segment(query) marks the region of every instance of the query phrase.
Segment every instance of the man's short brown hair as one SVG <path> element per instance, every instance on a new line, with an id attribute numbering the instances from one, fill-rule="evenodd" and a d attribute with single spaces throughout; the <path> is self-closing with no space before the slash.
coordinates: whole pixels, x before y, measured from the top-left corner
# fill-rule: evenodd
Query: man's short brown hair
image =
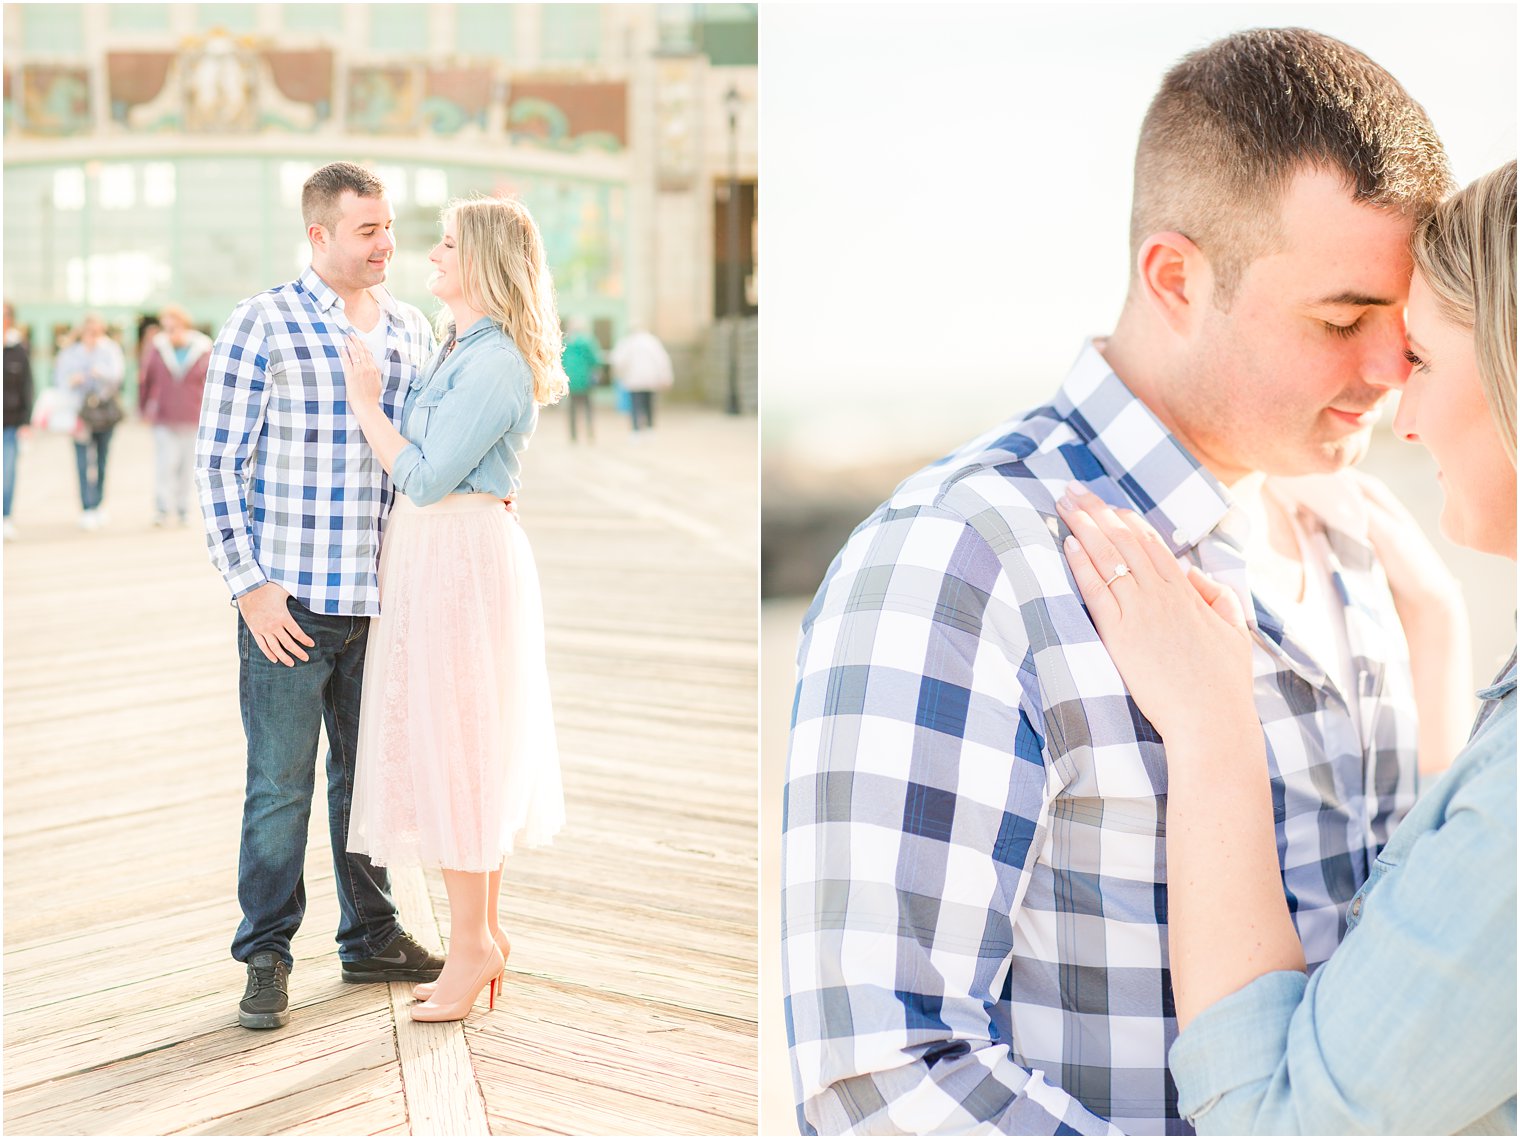
<path id="1" fill-rule="evenodd" d="M 1141 243 L 1153 233 L 1182 232 L 1207 255 L 1216 277 L 1215 303 L 1227 308 L 1246 266 L 1279 243 L 1280 200 L 1296 173 L 1316 167 L 1342 174 L 1355 201 L 1398 210 L 1418 221 L 1454 188 L 1443 147 L 1423 108 L 1378 64 L 1339 40 L 1302 28 L 1244 30 L 1191 53 L 1169 70 L 1145 117 L 1136 154 L 1130 240 L 1132 273 Z"/>
<path id="2" fill-rule="evenodd" d="M 351 191 L 361 197 L 376 198 L 385 195 L 385 186 L 373 172 L 361 166 L 347 162 L 333 162 L 315 171 L 303 184 L 301 204 L 304 223 L 308 226 L 319 224 L 331 233 L 339 217 L 339 200 L 344 191 Z"/>

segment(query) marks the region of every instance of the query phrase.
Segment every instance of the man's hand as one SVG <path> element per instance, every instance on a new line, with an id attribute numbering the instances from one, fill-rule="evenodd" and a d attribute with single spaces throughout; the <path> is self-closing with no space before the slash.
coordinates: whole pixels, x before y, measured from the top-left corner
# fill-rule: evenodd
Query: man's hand
<path id="1" fill-rule="evenodd" d="M 290 613 L 286 603 L 291 595 L 276 583 L 267 583 L 236 599 L 238 607 L 259 648 L 271 662 L 293 667 L 297 658 L 303 662 L 310 659 L 300 646 L 314 647 L 315 642 L 300 627 Z"/>
<path id="2" fill-rule="evenodd" d="M 509 495 L 503 497 L 504 506 L 507 512 L 514 518 L 520 520 L 515 498 L 514 496 Z"/>

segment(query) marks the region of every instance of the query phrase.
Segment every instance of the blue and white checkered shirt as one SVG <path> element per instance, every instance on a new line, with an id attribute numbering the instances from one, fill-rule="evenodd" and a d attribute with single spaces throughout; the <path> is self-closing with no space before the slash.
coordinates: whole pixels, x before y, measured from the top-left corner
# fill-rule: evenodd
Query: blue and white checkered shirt
<path id="1" fill-rule="evenodd" d="M 1300 513 L 1341 597 L 1357 692 L 1343 694 L 1248 588 L 1241 536 L 1244 514 L 1087 345 L 1054 401 L 1000 426 L 908 479 L 851 537 L 833 563 L 804 621 L 785 796 L 783 964 L 788 1031 L 802 1127 L 824 1133 L 1188 1134 L 1165 1061 L 1176 1031 L 1168 968 L 1165 845 L 1166 765 L 1159 737 L 1139 713 L 1093 628 L 1066 567 L 1054 502 L 1070 479 L 1145 515 L 1179 554 L 1244 594 L 1256 623 L 1255 698 L 1267 741 L 1285 890 L 1311 969 L 1326 960 L 1345 932 L 1348 904 L 1415 793 L 1415 727 L 1406 649 L 1384 576 L 1364 538 L 1337 520 Z"/>
<path id="2" fill-rule="evenodd" d="M 352 329 L 337 293 L 309 267 L 297 280 L 247 299 L 234 310 L 217 338 L 209 363 L 196 448 L 196 478 L 211 556 L 235 598 L 272 580 L 306 606 L 319 613 L 374 616 L 379 614 L 378 557 L 381 527 L 392 497 L 391 485 L 347 405 L 339 346 Z M 420 311 L 374 288 L 387 327 L 382 406 L 394 423 L 399 419 L 401 398 L 434 349 L 434 335 Z"/>

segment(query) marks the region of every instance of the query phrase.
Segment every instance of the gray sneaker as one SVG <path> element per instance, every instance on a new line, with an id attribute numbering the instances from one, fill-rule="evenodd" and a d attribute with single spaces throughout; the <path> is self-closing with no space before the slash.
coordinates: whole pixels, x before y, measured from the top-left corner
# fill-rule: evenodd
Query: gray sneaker
<path id="1" fill-rule="evenodd" d="M 436 980 L 444 965 L 444 958 L 432 953 L 402 930 L 381 952 L 360 961 L 342 963 L 342 980 L 351 983 L 390 982 L 422 983 Z"/>
<path id="2" fill-rule="evenodd" d="M 289 969 L 278 955 L 270 951 L 262 951 L 254 954 L 247 965 L 247 986 L 239 1007 L 239 1024 L 248 1029 L 271 1029 L 283 1026 L 289 1021 L 288 978 Z"/>

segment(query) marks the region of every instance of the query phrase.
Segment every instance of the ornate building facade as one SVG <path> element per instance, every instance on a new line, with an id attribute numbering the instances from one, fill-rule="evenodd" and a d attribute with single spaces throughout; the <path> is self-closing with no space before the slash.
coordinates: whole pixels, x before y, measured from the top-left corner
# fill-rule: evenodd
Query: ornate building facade
<path id="1" fill-rule="evenodd" d="M 752 341 L 718 332 L 738 279 L 740 317 L 755 315 L 757 16 L 755 5 L 433 4 L 19 4 L 4 6 L 4 286 L 46 370 L 54 331 L 98 310 L 132 347 L 139 324 L 165 302 L 177 301 L 213 332 L 240 299 L 295 275 L 308 261 L 298 194 L 311 170 L 339 157 L 373 167 L 386 183 L 397 214 L 398 247 L 389 282 L 395 294 L 431 313 L 426 252 L 436 239 L 438 211 L 451 197 L 509 192 L 528 203 L 543 231 L 564 317 L 586 316 L 606 343 L 637 322 L 667 341 L 687 392 L 719 400 L 721 346 Z"/>

